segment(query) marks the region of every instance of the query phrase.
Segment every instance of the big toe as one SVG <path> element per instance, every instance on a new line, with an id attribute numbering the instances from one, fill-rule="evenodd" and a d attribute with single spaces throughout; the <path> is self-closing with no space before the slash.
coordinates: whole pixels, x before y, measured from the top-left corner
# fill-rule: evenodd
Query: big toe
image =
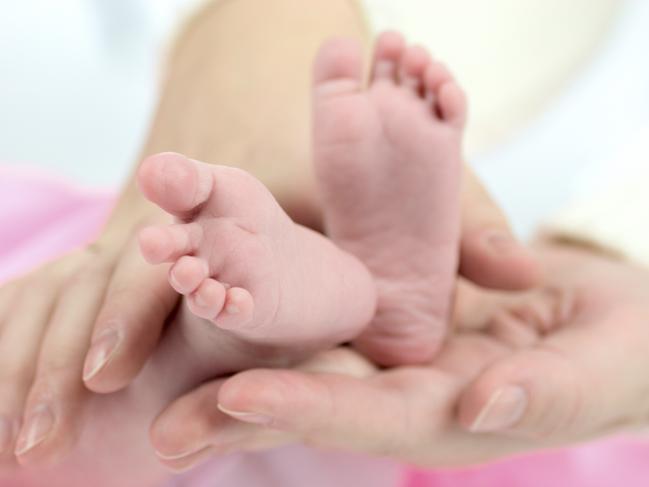
<path id="1" fill-rule="evenodd" d="M 332 91 L 337 92 L 341 91 L 358 90 L 361 86 L 363 68 L 361 46 L 357 41 L 350 39 L 332 39 L 324 44 L 317 54 L 314 66 L 314 80 L 316 93 L 320 90 Z"/>
<path id="2" fill-rule="evenodd" d="M 174 153 L 161 153 L 149 157 L 143 161 L 138 171 L 138 183 L 145 197 L 169 213 L 178 217 L 184 218 L 193 213 L 203 204 L 207 201 L 212 191 L 213 182 L 212 173 L 202 163 L 191 160 L 182 155 Z"/>

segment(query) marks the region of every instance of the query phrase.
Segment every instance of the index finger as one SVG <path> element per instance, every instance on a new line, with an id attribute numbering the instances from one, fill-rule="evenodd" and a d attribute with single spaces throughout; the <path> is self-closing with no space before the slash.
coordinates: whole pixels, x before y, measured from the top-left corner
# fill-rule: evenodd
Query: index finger
<path id="1" fill-rule="evenodd" d="M 462 192 L 462 230 L 460 255 L 460 273 L 474 283 L 491 289 L 510 290 L 524 290 L 537 285 L 541 278 L 541 269 L 533 253 L 518 241 L 511 230 L 506 216 L 496 203 L 469 166 L 465 164 Z"/>
<path id="2" fill-rule="evenodd" d="M 167 279 L 167 266 L 151 266 L 144 261 L 136 244 L 132 241 L 125 250 L 115 270 L 108 288 L 105 299 L 97 318 L 91 346 L 86 357 L 84 368 L 84 381 L 89 389 L 102 393 L 114 392 L 128 385 L 140 371 L 152 353 L 157 344 L 166 320 L 178 302 L 178 295 L 170 286 Z"/>

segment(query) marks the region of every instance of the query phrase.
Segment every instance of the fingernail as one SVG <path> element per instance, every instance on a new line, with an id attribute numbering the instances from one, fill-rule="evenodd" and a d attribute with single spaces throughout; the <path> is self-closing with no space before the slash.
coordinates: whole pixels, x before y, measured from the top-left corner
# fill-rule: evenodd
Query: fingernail
<path id="1" fill-rule="evenodd" d="M 506 254 L 518 251 L 520 251 L 521 247 L 520 243 L 513 237 L 505 232 L 496 230 L 488 232 L 485 238 L 487 244 L 492 251 L 499 254 Z"/>
<path id="2" fill-rule="evenodd" d="M 4 454 L 10 449 L 12 444 L 15 431 L 15 421 L 10 421 L 4 417 L 0 417 L 0 454 Z"/>
<path id="3" fill-rule="evenodd" d="M 526 392 L 522 387 L 516 386 L 507 386 L 500 389 L 493 394 L 472 425 L 470 430 L 474 432 L 493 432 L 505 430 L 514 426 L 518 423 L 523 416 L 527 408 L 528 402 L 528 397 Z"/>
<path id="4" fill-rule="evenodd" d="M 204 450 L 207 447 L 202 447 L 197 449 L 176 454 L 165 454 L 159 451 L 155 451 L 156 455 L 161 459 L 167 461 L 174 461 L 179 460 L 193 456 Z"/>
<path id="5" fill-rule="evenodd" d="M 268 425 L 272 422 L 272 418 L 266 415 L 252 412 L 236 411 L 228 409 L 219 404 L 217 406 L 219 410 L 231 417 L 238 420 L 248 423 L 256 424 L 261 425 Z"/>
<path id="6" fill-rule="evenodd" d="M 33 409 L 24 426 L 18 439 L 15 451 L 15 455 L 19 456 L 26 453 L 44 441 L 54 426 L 54 417 L 50 409 L 47 405 L 40 405 Z"/>
<path id="7" fill-rule="evenodd" d="M 117 350 L 121 340 L 121 336 L 119 332 L 113 329 L 105 330 L 93 341 L 85 361 L 83 373 L 83 381 L 89 381 L 94 377 L 104 368 L 114 355 Z"/>

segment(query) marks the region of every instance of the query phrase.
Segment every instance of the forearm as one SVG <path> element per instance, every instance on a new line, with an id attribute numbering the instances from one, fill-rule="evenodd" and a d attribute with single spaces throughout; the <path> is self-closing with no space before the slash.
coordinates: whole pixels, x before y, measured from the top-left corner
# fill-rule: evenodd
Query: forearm
<path id="1" fill-rule="evenodd" d="M 154 153 L 168 151 L 179 152 L 202 161 L 239 167 L 252 173 L 267 186 L 292 217 L 307 224 L 316 224 L 319 217 L 310 158 L 310 100 L 309 93 L 311 65 L 316 50 L 326 38 L 337 36 L 354 37 L 368 45 L 370 41 L 361 9 L 355 0 L 275 0 L 269 3 L 250 0 L 214 1 L 190 21 L 177 38 L 168 60 L 159 104 L 140 158 Z M 112 219 L 118 229 L 133 214 L 148 216 L 154 211 L 140 196 L 132 178 L 123 192 Z"/>

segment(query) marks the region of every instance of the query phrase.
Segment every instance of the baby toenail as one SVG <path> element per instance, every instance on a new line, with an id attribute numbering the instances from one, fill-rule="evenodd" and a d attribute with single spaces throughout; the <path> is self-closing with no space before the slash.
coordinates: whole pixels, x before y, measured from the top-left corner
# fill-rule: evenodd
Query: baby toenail
<path id="1" fill-rule="evenodd" d="M 84 367 L 83 374 L 83 380 L 88 381 L 95 377 L 108 363 L 114 356 L 121 342 L 121 335 L 116 329 L 106 329 L 95 338 L 88 353 Z"/>
<path id="2" fill-rule="evenodd" d="M 240 312 L 240 308 L 237 306 L 233 304 L 230 304 L 226 306 L 226 312 L 229 314 L 233 314 L 231 315 L 237 314 Z"/>
<path id="3" fill-rule="evenodd" d="M 197 293 L 195 297 L 195 304 L 202 308 L 206 308 L 209 306 L 206 299 L 202 296 L 201 292 Z"/>
<path id="4" fill-rule="evenodd" d="M 53 428 L 54 424 L 54 416 L 49 406 L 43 404 L 34 408 L 28 418 L 17 442 L 15 453 L 18 456 L 23 455 L 44 441 Z"/>

